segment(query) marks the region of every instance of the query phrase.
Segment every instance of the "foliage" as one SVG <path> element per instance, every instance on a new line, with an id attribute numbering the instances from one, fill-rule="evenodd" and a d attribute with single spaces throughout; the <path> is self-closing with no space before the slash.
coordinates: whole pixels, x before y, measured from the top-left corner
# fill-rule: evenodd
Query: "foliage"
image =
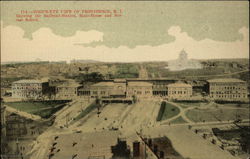
<path id="1" fill-rule="evenodd" d="M 77 81 L 82 82 L 80 83 L 87 82 L 98 82 L 104 80 L 104 76 L 101 74 L 97 72 L 93 72 L 91 73 L 87 73 L 83 74 L 83 73 L 80 74 L 75 77 Z"/>
<path id="2" fill-rule="evenodd" d="M 127 64 L 119 64 L 116 66 L 117 70 L 115 74 L 114 73 L 113 78 L 137 78 L 139 75 L 139 71 L 137 65 L 133 64 L 129 64 L 129 63 Z"/>

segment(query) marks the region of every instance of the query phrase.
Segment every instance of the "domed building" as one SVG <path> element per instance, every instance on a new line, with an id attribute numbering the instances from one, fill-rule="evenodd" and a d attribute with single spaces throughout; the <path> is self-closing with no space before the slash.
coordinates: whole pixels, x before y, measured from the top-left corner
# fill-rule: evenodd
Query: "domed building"
<path id="1" fill-rule="evenodd" d="M 174 60 L 168 62 L 168 66 L 167 68 L 171 71 L 179 71 L 187 69 L 198 69 L 202 68 L 202 66 L 199 62 L 199 61 L 191 59 L 188 59 L 188 55 L 184 49 L 180 52 L 178 59 Z"/>

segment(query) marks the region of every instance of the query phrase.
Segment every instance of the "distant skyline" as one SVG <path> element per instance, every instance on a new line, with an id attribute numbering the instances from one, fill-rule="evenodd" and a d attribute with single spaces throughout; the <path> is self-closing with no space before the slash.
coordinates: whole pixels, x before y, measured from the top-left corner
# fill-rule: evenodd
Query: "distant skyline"
<path id="1" fill-rule="evenodd" d="M 50 1 L 46 2 L 24 1 L 26 2 L 1 2 L 2 7 L 1 14 L 1 62 L 14 61 L 34 61 L 39 58 L 44 61 L 69 61 L 75 59 L 81 59 L 94 60 L 106 62 L 131 62 L 154 61 L 166 61 L 176 59 L 181 50 L 185 49 L 190 59 L 209 59 L 232 58 L 249 58 L 249 15 L 248 2 L 244 1 L 235 2 L 233 1 L 213 1 L 197 2 L 191 1 L 179 2 L 162 2 L 160 1 L 154 2 L 83 2 L 79 1 L 69 2 Z M 121 9 L 123 14 L 122 17 L 115 17 L 107 19 L 103 18 L 54 18 L 49 19 L 43 18 L 38 22 L 16 22 L 16 15 L 22 10 L 45 10 L 48 9 Z"/>

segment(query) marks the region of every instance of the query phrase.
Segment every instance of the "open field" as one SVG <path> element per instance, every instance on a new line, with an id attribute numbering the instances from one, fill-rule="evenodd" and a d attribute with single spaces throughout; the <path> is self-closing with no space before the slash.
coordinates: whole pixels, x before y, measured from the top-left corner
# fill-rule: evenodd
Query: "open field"
<path id="1" fill-rule="evenodd" d="M 225 121 L 239 119 L 249 119 L 249 110 L 247 109 L 225 109 L 222 108 L 218 109 L 198 109 L 188 110 L 186 114 L 187 117 L 191 120 L 195 122 L 212 121 Z"/>
<path id="2" fill-rule="evenodd" d="M 249 109 L 250 108 L 250 104 L 249 103 L 243 104 L 231 103 L 229 104 L 219 104 L 222 106 L 234 108 L 238 109 L 236 108 L 248 108 Z"/>
<path id="3" fill-rule="evenodd" d="M 4 103 L 7 105 L 18 110 L 33 114 L 38 115 L 44 118 L 48 118 L 57 111 L 64 107 L 65 101 L 50 101 L 48 102 L 12 102 Z"/>

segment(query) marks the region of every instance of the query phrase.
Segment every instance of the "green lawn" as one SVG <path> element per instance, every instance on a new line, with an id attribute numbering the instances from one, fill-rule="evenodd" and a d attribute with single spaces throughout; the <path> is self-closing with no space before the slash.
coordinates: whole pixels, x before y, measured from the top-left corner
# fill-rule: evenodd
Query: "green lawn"
<path id="1" fill-rule="evenodd" d="M 176 124 L 187 123 L 186 119 L 185 121 L 181 116 L 169 122 L 172 124 Z"/>
<path id="2" fill-rule="evenodd" d="M 194 106 L 204 106 L 208 104 L 207 102 L 176 102 L 176 104 L 179 104 L 182 108 L 186 108 Z"/>
<path id="3" fill-rule="evenodd" d="M 158 114 L 157 121 L 164 120 L 171 118 L 175 116 L 180 113 L 179 107 L 178 109 L 176 106 L 175 106 L 169 103 L 163 102 L 161 105 L 161 107 Z"/>
<path id="4" fill-rule="evenodd" d="M 189 110 L 186 115 L 189 119 L 195 122 L 202 122 L 203 120 L 208 121 L 219 121 L 219 120 L 223 121 L 234 120 L 238 118 L 236 116 L 241 119 L 249 119 L 249 111 L 244 109 L 208 109 L 201 109 L 203 110 L 196 109 L 192 109 L 194 110 Z"/>
<path id="5" fill-rule="evenodd" d="M 249 102 L 248 104 L 235 104 L 232 103 L 228 104 L 222 104 L 223 106 L 237 108 L 249 108 L 250 104 L 249 106 Z"/>
<path id="6" fill-rule="evenodd" d="M 38 115 L 44 118 L 48 118 L 49 117 L 57 111 L 61 109 L 64 105 L 63 104 L 67 102 L 65 101 L 52 101 L 40 102 L 34 101 L 36 102 L 32 102 L 28 101 L 30 102 L 9 102 L 5 103 L 6 105 L 14 108 L 18 110 L 33 114 Z M 60 105 L 62 106 L 59 106 Z"/>

